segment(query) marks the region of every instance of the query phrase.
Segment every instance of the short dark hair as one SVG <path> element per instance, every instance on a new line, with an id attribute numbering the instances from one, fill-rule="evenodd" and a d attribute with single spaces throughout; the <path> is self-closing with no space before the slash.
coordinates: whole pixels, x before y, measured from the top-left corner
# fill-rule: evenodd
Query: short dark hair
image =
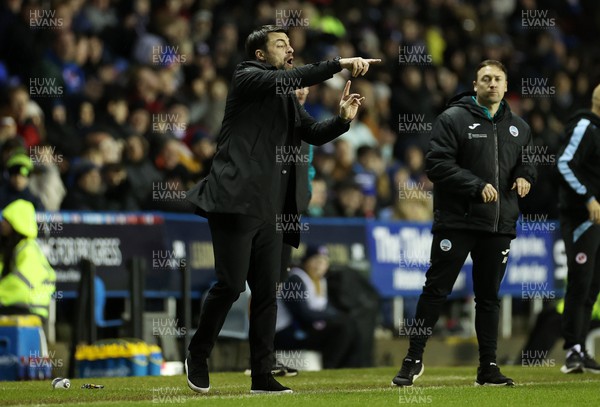
<path id="1" fill-rule="evenodd" d="M 372 153 L 377 154 L 377 150 L 373 147 L 368 145 L 361 145 L 356 151 L 356 155 L 357 159 L 360 159 Z"/>
<path id="2" fill-rule="evenodd" d="M 485 67 L 490 66 L 494 66 L 500 69 L 504 72 L 506 79 L 508 79 L 508 76 L 507 69 L 503 63 L 499 61 L 495 60 L 489 60 L 489 59 L 481 62 L 478 66 L 475 72 L 476 74 L 476 78 L 475 78 L 477 81 L 477 75 L 479 71 L 480 70 Z"/>
<path id="3" fill-rule="evenodd" d="M 268 38 L 268 33 L 288 33 L 288 29 L 284 26 L 270 25 L 265 25 L 253 31 L 247 38 L 245 44 L 245 50 L 248 58 L 252 60 L 256 59 L 255 55 L 255 51 L 258 49 L 265 50 L 266 45 Z"/>

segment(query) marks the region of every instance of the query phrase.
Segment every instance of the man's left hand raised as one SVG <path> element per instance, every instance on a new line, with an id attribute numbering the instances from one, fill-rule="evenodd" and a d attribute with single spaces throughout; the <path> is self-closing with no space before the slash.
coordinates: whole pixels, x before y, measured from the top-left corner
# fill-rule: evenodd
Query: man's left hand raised
<path id="1" fill-rule="evenodd" d="M 357 113 L 359 107 L 366 97 L 361 97 L 361 95 L 357 93 L 350 94 L 351 81 L 349 79 L 346 83 L 339 105 L 340 106 L 340 110 L 339 114 L 340 118 L 346 122 L 353 120 Z"/>

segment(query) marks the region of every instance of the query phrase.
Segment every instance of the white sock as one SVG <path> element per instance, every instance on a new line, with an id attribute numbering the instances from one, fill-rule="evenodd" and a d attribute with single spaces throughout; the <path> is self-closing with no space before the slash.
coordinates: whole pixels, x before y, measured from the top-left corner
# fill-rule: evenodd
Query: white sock
<path id="1" fill-rule="evenodd" d="M 572 347 L 571 347 L 567 353 L 567 358 L 571 356 L 574 352 L 580 353 L 581 355 L 581 345 L 579 344 L 577 344 Z"/>

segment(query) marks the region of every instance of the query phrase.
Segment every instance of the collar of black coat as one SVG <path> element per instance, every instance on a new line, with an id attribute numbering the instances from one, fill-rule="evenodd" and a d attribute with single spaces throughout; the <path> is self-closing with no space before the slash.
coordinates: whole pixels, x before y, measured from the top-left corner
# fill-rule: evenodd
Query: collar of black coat
<path id="1" fill-rule="evenodd" d="M 452 107 L 455 106 L 465 108 L 473 114 L 484 118 L 490 120 L 483 107 L 478 104 L 474 99 L 476 96 L 476 92 L 472 91 L 468 91 L 459 94 L 450 99 L 448 103 L 448 107 Z M 498 121 L 504 118 L 504 116 L 510 117 L 512 114 L 509 104 L 503 98 L 501 105 L 493 119 L 494 121 Z"/>
<path id="2" fill-rule="evenodd" d="M 594 125 L 598 128 L 600 128 L 600 117 L 589 110 L 579 110 L 572 115 L 567 122 L 566 128 L 565 130 L 573 129 L 581 119 L 586 119 L 590 121 Z"/>

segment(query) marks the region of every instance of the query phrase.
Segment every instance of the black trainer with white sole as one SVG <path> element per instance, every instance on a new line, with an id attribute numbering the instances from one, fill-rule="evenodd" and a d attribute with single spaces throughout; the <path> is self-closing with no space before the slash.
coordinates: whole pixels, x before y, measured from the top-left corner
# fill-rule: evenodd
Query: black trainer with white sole
<path id="1" fill-rule="evenodd" d="M 565 365 L 562 366 L 560 370 L 563 373 L 567 374 L 580 373 L 584 373 L 584 358 L 582 357 L 580 352 L 573 350 L 570 355 L 566 358 Z"/>
<path id="2" fill-rule="evenodd" d="M 264 374 L 266 375 L 253 376 L 252 379 L 251 394 L 279 394 L 294 393 L 291 389 L 282 385 L 270 374 Z"/>
<path id="3" fill-rule="evenodd" d="M 513 380 L 505 376 L 501 373 L 499 368 L 496 363 L 493 362 L 486 366 L 482 366 L 478 367 L 477 372 L 477 376 L 475 384 L 477 386 L 514 386 L 515 384 Z"/>
<path id="4" fill-rule="evenodd" d="M 293 377 L 298 375 L 298 370 L 282 364 L 278 362 L 277 362 L 274 367 L 273 367 L 271 372 L 273 376 L 286 377 Z"/>
<path id="5" fill-rule="evenodd" d="M 298 370 L 282 364 L 278 362 L 276 362 L 271 371 L 272 375 L 278 377 L 293 377 L 299 374 Z M 251 369 L 246 369 L 243 373 L 247 376 L 251 376 Z"/>
<path id="6" fill-rule="evenodd" d="M 584 372 L 598 374 L 600 373 L 600 366 L 595 360 L 592 356 L 591 357 L 587 351 L 588 350 L 584 350 L 582 360 L 583 358 L 583 368 Z"/>
<path id="7" fill-rule="evenodd" d="M 398 373 L 394 378 L 391 384 L 394 386 L 405 387 L 409 387 L 413 385 L 414 381 L 418 379 L 422 375 L 424 371 L 424 366 L 421 360 L 413 360 L 409 358 L 405 358 L 403 362 L 402 366 Z"/>
<path id="8" fill-rule="evenodd" d="M 185 361 L 185 369 L 187 378 L 187 382 L 190 389 L 198 393 L 207 393 L 210 389 L 208 366 L 206 359 L 195 359 L 188 355 Z"/>

